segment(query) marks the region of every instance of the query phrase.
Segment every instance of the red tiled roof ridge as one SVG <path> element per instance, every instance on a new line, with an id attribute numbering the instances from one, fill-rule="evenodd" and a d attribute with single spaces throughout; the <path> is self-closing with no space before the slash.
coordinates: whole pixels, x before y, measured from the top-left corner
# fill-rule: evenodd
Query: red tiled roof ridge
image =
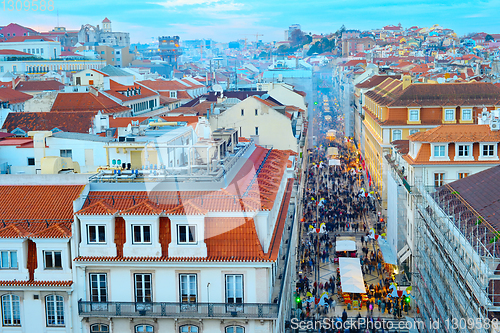
<path id="1" fill-rule="evenodd" d="M 72 286 L 73 282 L 72 280 L 58 281 L 46 281 L 26 280 L 22 281 L 24 280 L 19 281 L 15 280 L 1 280 L 0 282 L 0 286 L 28 286 L 26 287 L 35 286 L 37 287 L 42 286 L 62 286 L 67 287 Z"/>
<path id="2" fill-rule="evenodd" d="M 119 211 L 118 210 L 102 200 L 100 200 L 82 209 L 75 213 L 75 215 L 112 215 Z"/>
<path id="3" fill-rule="evenodd" d="M 207 262 L 228 262 L 226 261 L 235 262 L 269 262 L 270 260 L 264 257 L 235 258 L 234 256 L 228 257 L 219 256 L 195 257 L 153 257 L 149 256 L 141 257 L 118 257 L 105 256 L 101 257 L 95 256 L 81 256 L 75 258 L 74 261 L 94 261 L 107 262 L 120 261 L 127 262 L 125 261 L 136 262 L 175 262 L 184 261 Z"/>
<path id="4" fill-rule="evenodd" d="M 163 209 L 159 208 L 156 204 L 153 203 L 148 200 L 144 200 L 127 209 L 120 212 L 121 215 L 159 215 L 163 213 Z"/>

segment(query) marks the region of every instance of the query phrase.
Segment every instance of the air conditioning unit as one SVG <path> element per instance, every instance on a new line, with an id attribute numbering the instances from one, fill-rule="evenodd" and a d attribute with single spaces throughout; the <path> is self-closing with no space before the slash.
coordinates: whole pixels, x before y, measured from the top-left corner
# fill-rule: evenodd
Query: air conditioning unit
<path id="1" fill-rule="evenodd" d="M 490 127 L 491 131 L 499 131 L 500 129 L 500 120 L 498 119 L 493 119 L 490 124 Z"/>

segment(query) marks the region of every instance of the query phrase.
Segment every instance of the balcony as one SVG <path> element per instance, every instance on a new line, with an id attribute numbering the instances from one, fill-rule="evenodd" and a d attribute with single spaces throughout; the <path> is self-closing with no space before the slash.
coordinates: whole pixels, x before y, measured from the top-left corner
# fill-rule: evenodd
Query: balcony
<path id="1" fill-rule="evenodd" d="M 247 303 L 239 304 L 217 303 L 179 303 L 157 302 L 144 303 L 128 302 L 100 302 L 78 301 L 78 307 L 79 315 L 83 317 L 101 317 L 114 318 L 118 317 L 137 318 L 155 318 L 159 317 L 170 318 L 197 318 L 199 319 L 212 318 L 269 319 L 278 319 L 278 304 L 269 304 Z"/>

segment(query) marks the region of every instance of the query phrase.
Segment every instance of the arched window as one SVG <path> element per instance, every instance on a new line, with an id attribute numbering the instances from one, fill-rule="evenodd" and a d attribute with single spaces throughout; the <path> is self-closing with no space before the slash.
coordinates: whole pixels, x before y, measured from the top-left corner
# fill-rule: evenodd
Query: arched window
<path id="1" fill-rule="evenodd" d="M 197 326 L 189 325 L 185 325 L 180 327 L 180 333 L 198 333 L 199 331 L 198 327 Z"/>
<path id="2" fill-rule="evenodd" d="M 109 326 L 105 324 L 93 324 L 92 326 L 91 324 L 90 331 L 92 333 L 109 333 Z"/>
<path id="3" fill-rule="evenodd" d="M 226 333 L 244 333 L 244 327 L 240 326 L 227 326 L 225 330 Z"/>
<path id="4" fill-rule="evenodd" d="M 149 325 L 144 325 L 143 324 L 135 326 L 135 331 L 136 333 L 149 332 L 154 332 L 154 330 L 153 326 Z"/>
<path id="5" fill-rule="evenodd" d="M 65 322 L 64 321 L 64 297 L 57 295 L 48 295 L 45 300 L 46 302 L 46 310 L 47 326 L 63 326 Z"/>
<path id="6" fill-rule="evenodd" d="M 2 310 L 3 326 L 21 326 L 20 313 L 20 300 L 19 296 L 10 294 L 6 294 L 1 297 L 2 302 Z"/>

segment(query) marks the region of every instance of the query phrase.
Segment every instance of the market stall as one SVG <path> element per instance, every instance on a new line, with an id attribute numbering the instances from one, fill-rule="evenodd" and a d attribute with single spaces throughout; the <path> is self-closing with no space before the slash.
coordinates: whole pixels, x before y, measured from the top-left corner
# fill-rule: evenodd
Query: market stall
<path id="1" fill-rule="evenodd" d="M 342 292 L 345 293 L 366 294 L 366 292 L 360 261 L 358 258 L 339 258 L 339 264 L 341 284 Z"/>
<path id="2" fill-rule="evenodd" d="M 357 249 L 356 244 L 354 237 L 338 237 L 337 239 L 335 248 L 336 254 L 334 262 L 337 263 L 339 258 L 344 257 L 356 257 L 357 253 Z"/>

